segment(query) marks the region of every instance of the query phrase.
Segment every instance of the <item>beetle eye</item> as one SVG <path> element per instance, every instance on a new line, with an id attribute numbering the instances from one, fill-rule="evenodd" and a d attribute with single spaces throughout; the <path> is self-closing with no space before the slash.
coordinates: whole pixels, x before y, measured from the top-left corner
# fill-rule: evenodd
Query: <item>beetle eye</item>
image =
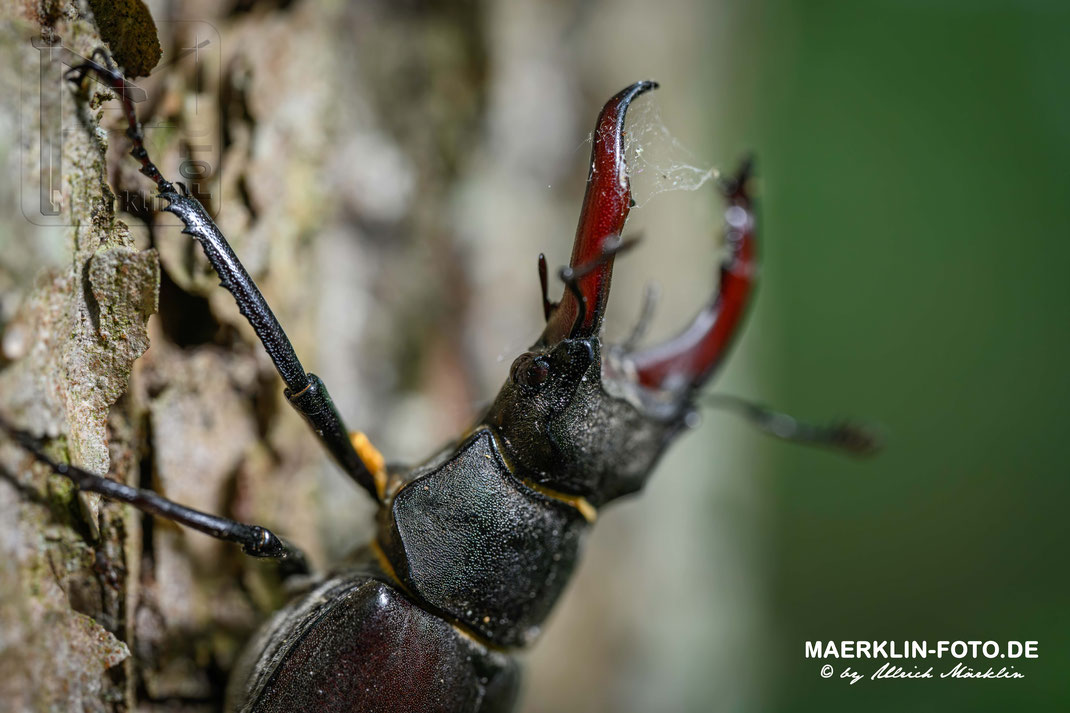
<path id="1" fill-rule="evenodd" d="M 511 368 L 511 377 L 514 382 L 529 391 L 539 391 L 548 379 L 550 372 L 549 362 L 544 356 L 534 357 L 530 354 L 525 354 L 518 357 Z"/>

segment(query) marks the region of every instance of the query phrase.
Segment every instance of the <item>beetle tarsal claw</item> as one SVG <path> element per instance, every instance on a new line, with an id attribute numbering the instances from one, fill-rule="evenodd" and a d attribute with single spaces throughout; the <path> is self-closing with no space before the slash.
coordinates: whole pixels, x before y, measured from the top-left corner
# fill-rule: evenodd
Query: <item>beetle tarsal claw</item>
<path id="1" fill-rule="evenodd" d="M 284 557 L 287 551 L 281 540 L 270 531 L 263 527 L 254 525 L 252 528 L 254 537 L 256 541 L 242 546 L 243 552 L 249 555 L 262 558 L 277 558 Z"/>

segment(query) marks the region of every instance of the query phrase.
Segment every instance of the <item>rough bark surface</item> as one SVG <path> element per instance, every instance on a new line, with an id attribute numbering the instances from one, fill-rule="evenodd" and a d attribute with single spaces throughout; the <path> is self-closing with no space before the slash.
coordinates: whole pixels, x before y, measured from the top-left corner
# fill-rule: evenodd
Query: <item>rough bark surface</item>
<path id="1" fill-rule="evenodd" d="M 62 242 L 64 259 L 32 277 L 19 269 L 25 256 L 17 253 L 5 266 L 5 291 L 18 292 L 19 304 L 5 298 L 3 357 L 8 364 L 0 375 L 0 406 L 9 420 L 49 438 L 54 457 L 127 481 L 138 480 L 129 402 L 117 403 L 125 392 L 133 363 L 148 348 L 147 319 L 157 308 L 158 263 L 154 251 L 138 249 L 126 225 L 117 219 L 106 177 L 102 138 L 95 130 L 99 110 L 93 105 L 59 101 L 55 92 L 40 92 L 40 102 L 23 104 L 23 125 L 81 127 L 62 142 L 62 163 L 73 168 L 52 197 L 66 221 Z M 6 442 L 0 455 L 4 479 L 0 484 L 0 590 L 0 667 L 6 672 L 0 683 L 0 699 L 12 710 L 112 710 L 129 700 L 130 640 L 129 598 L 136 554 L 129 546 L 138 524 L 128 512 L 73 490 L 69 483 L 51 477 Z M 94 26 L 74 7 L 57 7 L 25 13 L 4 25 L 4 85 L 16 88 L 38 53 L 26 40 L 28 32 L 49 43 L 62 26 L 68 46 L 83 53 L 97 41 Z M 42 131 L 24 133 L 18 150 L 7 144 L 5 175 L 19 176 L 13 156 L 39 154 Z M 12 233 L 5 254 L 34 232 L 19 229 L 11 212 Z M 37 164 L 24 178 L 28 185 L 40 185 L 47 167 Z M 29 254 L 41 246 L 22 245 Z"/>
<path id="2" fill-rule="evenodd" d="M 144 83 L 149 100 L 138 105 L 150 150 L 166 176 L 185 181 L 210 208 L 276 310 L 309 367 L 330 377 L 331 359 L 317 350 L 317 337 L 329 332 L 335 349 L 363 349 L 379 386 L 365 386 L 361 373 L 331 384 L 337 399 L 363 407 L 347 413 L 354 421 L 370 414 L 406 380 L 423 381 L 421 362 L 397 356 L 423 353 L 426 316 L 411 329 L 383 330 L 368 340 L 360 318 L 373 290 L 384 290 L 388 313 L 423 313 L 432 293 L 446 319 L 462 313 L 463 282 L 447 271 L 441 284 L 405 280 L 412 259 L 429 260 L 397 238 L 432 224 L 477 111 L 481 53 L 465 14 L 428 15 L 414 23 L 387 4 L 354 8 L 282 3 L 241 3 L 221 9 L 214 3 L 153 4 L 165 61 Z M 9 420 L 46 438 L 55 457 L 124 482 L 151 488 L 192 507 L 269 525 L 295 539 L 321 564 L 367 538 L 369 506 L 344 482 L 331 485 L 348 525 L 337 535 L 319 528 L 317 487 L 322 461 L 302 422 L 286 409 L 270 364 L 203 258 L 148 196 L 151 185 L 136 173 L 120 117 L 101 85 L 89 83 L 88 93 L 39 91 L 44 100 L 5 105 L 6 121 L 22 127 L 20 146 L 5 146 L 9 177 L 34 168 L 4 189 L 11 215 L 3 268 L 3 370 L 0 374 L 0 407 Z M 230 665 L 252 628 L 283 599 L 269 564 L 248 561 L 229 546 L 75 491 L 8 443 L 2 444 L 0 491 L 0 708 L 7 710 L 217 710 Z M 106 30 L 112 54 L 137 63 L 151 43 L 95 18 L 108 3 L 62 3 L 36 7 L 10 3 L 4 7 L 4 86 L 32 90 L 42 39 L 88 57 Z M 48 168 L 35 158 L 48 120 L 63 127 L 63 181 L 58 195 L 63 219 L 46 231 L 18 224 L 18 189 L 37 186 Z M 323 265 L 322 242 L 348 254 L 354 279 L 323 289 L 310 288 Z M 315 315 L 322 301 L 345 301 L 345 322 L 326 330 Z M 447 254 L 441 265 L 451 271 L 449 232 L 437 231 L 425 249 Z M 392 43 L 400 32 L 427 32 L 428 43 Z M 395 90 L 407 71 L 421 76 L 406 94 Z M 353 53 L 347 33 L 364 32 L 362 50 Z M 373 70 L 363 61 L 377 51 L 386 62 Z M 443 284 L 460 291 L 442 301 Z M 42 252 L 55 263 L 40 271 Z"/>

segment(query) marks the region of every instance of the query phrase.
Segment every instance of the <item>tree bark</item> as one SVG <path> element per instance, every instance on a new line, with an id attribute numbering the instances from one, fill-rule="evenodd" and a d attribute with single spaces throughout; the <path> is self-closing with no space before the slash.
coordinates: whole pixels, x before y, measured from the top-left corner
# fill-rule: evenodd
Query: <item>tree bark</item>
<path id="1" fill-rule="evenodd" d="M 221 11 L 214 2 L 154 5 L 164 58 L 154 75 L 142 81 L 149 99 L 138 104 L 150 151 L 166 177 L 186 182 L 210 209 L 281 319 L 307 366 L 327 378 L 346 415 L 386 448 L 393 443 L 387 431 L 397 397 L 433 378 L 470 401 L 461 359 L 441 358 L 429 371 L 419 354 L 464 354 L 449 342 L 464 330 L 427 330 L 428 321 L 461 319 L 466 277 L 448 230 L 433 228 L 479 110 L 482 65 L 474 10 L 409 17 L 385 3 L 353 8 L 283 3 L 238 3 Z M 60 215 L 47 233 L 13 219 L 3 265 L 4 321 L 0 406 L 8 420 L 45 437 L 55 457 L 200 509 L 270 526 L 294 540 L 321 566 L 368 539 L 372 507 L 324 462 L 305 426 L 285 405 L 271 364 L 198 250 L 149 196 L 151 185 L 136 173 L 121 117 L 97 83 L 80 99 L 66 87 L 32 83 L 44 41 L 87 58 L 100 45 L 103 24 L 86 3 L 69 3 L 39 13 L 6 6 L 4 83 L 35 94 L 3 109 L 9 122 L 22 124 L 23 146 L 7 158 L 33 170 L 3 192 L 7 201 L 49 179 L 39 146 L 57 126 L 62 136 Z M 75 490 L 5 441 L 0 450 L 0 560 L 0 699 L 4 710 L 217 710 L 232 661 L 256 624 L 284 600 L 269 563 L 248 560 L 231 547 Z M 142 42 L 114 33 L 106 47 L 133 63 Z M 408 280 L 429 259 L 444 268 L 434 280 Z M 463 428 L 463 413 L 437 424 L 439 439 Z M 391 315 L 403 324 L 365 326 L 372 313 Z M 331 529 L 320 522 L 342 513 L 344 527 Z M 365 39 L 354 53 L 346 26 Z M 31 279 L 50 250 L 55 263 Z M 403 92 L 405 72 L 420 77 Z"/>

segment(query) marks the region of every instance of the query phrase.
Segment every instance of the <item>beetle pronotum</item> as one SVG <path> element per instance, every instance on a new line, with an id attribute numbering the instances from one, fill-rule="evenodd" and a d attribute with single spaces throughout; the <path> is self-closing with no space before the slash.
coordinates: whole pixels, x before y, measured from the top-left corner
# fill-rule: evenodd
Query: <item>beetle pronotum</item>
<path id="1" fill-rule="evenodd" d="M 327 710 L 461 712 L 512 710 L 520 676 L 511 652 L 532 643 L 572 573 L 585 534 L 602 505 L 642 489 L 666 447 L 690 424 L 697 394 L 721 363 L 741 325 L 756 279 L 756 221 L 750 185 L 753 164 L 747 159 L 732 177 L 722 180 L 728 256 L 721 266 L 717 290 L 680 335 L 653 347 L 603 345 L 601 333 L 615 257 L 635 243 L 622 237 L 631 204 L 623 137 L 626 112 L 635 98 L 657 87 L 651 80 L 633 83 L 608 100 L 597 119 L 586 191 L 570 263 L 559 275 L 567 287 L 559 303 L 548 299 L 546 260 L 539 260 L 546 325 L 530 349 L 517 357 L 499 394 L 464 436 L 416 468 L 389 466 L 364 437 L 349 434 L 322 381 L 304 369 L 274 314 L 201 203 L 161 175 L 147 154 L 126 81 L 103 52 L 70 73 L 75 84 L 93 73 L 122 97 L 135 157 L 192 239 L 196 239 L 257 334 L 285 384 L 287 401 L 302 415 L 341 468 L 378 503 L 377 536 L 344 568 L 331 573 L 272 617 L 255 638 L 231 678 L 227 707 L 235 711 Z M 241 546 L 250 555 L 280 560 L 289 573 L 307 573 L 304 555 L 267 529 L 192 510 L 149 492 L 50 459 L 36 437 L 3 420 L 3 428 L 38 459 L 79 486 Z M 865 451 L 873 446 L 866 434 L 848 426 L 810 427 L 743 401 L 722 396 L 720 405 L 739 411 L 766 430 L 783 438 Z"/>

